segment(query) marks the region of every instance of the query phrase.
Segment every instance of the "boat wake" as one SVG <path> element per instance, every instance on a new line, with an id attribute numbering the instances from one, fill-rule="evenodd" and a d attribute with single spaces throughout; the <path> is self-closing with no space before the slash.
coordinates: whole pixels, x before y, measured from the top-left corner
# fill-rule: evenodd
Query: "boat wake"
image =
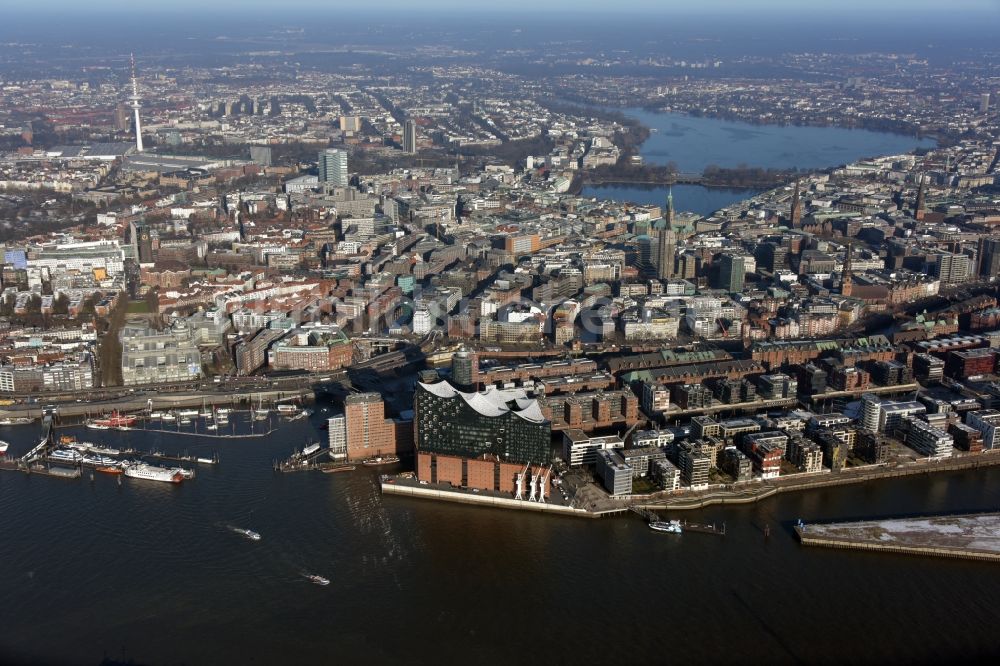
<path id="1" fill-rule="evenodd" d="M 262 537 L 260 534 L 252 530 L 232 525 L 227 525 L 227 528 L 234 533 L 238 534 L 252 541 L 260 541 Z"/>

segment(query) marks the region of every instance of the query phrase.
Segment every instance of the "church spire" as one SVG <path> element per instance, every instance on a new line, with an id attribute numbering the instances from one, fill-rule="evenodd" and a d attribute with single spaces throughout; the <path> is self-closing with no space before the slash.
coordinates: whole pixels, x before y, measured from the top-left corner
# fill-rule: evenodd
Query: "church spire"
<path id="1" fill-rule="evenodd" d="M 659 233 L 657 259 L 657 277 L 662 280 L 669 279 L 674 276 L 675 250 L 676 243 L 673 228 L 673 213 L 674 215 L 672 192 L 672 187 L 668 194 L 663 228 Z"/>

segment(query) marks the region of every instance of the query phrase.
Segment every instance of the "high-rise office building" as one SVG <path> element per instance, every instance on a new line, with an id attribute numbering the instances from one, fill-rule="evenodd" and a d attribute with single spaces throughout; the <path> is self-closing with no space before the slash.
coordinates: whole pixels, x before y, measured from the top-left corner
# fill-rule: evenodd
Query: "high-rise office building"
<path id="1" fill-rule="evenodd" d="M 403 139 L 403 151 L 410 154 L 415 154 L 417 151 L 416 145 L 417 131 L 417 127 L 415 121 L 411 119 L 407 119 L 404 124 Z"/>
<path id="2" fill-rule="evenodd" d="M 469 391 L 475 390 L 478 382 L 478 360 L 476 354 L 463 346 L 452 356 L 452 381 L 455 386 L 461 390 Z"/>
<path id="3" fill-rule="evenodd" d="M 980 113 L 984 114 L 988 113 L 989 109 L 990 100 L 991 96 L 989 92 L 982 94 L 980 100 L 980 107 L 979 109 Z"/>
<path id="4" fill-rule="evenodd" d="M 984 236 L 979 238 L 977 262 L 979 276 L 989 278 L 1000 275 L 1000 237 L 986 237 Z"/>
<path id="5" fill-rule="evenodd" d="M 272 151 L 270 146 L 250 146 L 250 155 L 251 161 L 261 166 L 272 166 Z"/>
<path id="6" fill-rule="evenodd" d="M 340 187 L 346 187 L 349 183 L 348 160 L 347 151 L 336 149 L 328 149 L 319 153 L 318 160 L 318 182 Z"/>
<path id="7" fill-rule="evenodd" d="M 338 460 L 346 459 L 347 455 L 347 439 L 346 416 L 343 414 L 339 414 L 328 419 L 328 436 L 329 454 L 331 459 Z"/>
<path id="8" fill-rule="evenodd" d="M 398 454 L 397 429 L 393 420 L 385 417 L 385 404 L 380 394 L 372 392 L 348 395 L 345 401 L 345 408 L 347 455 L 350 460 L 356 460 Z"/>
<path id="9" fill-rule="evenodd" d="M 718 275 L 718 288 L 724 289 L 730 293 L 740 293 L 743 291 L 745 274 L 745 263 L 743 257 L 726 253 L 722 255 L 719 266 Z"/>

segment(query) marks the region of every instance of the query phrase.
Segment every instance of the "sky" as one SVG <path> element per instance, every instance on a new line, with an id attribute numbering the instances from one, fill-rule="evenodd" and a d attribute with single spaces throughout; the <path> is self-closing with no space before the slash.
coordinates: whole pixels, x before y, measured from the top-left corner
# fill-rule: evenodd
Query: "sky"
<path id="1" fill-rule="evenodd" d="M 474 0 L 366 0 L 362 3 L 330 0 L 174 0 L 145 7 L 143 0 L 92 0 L 82 4 L 78 0 L 36 0 L 4 10 L 31 13 L 54 11 L 119 11 L 159 13 L 235 11 L 269 13 L 286 13 L 293 10 L 308 10 L 325 12 L 372 13 L 390 10 L 407 11 L 417 13 L 437 10 L 469 12 L 541 12 L 550 13 L 564 11 L 606 13 L 658 13 L 691 14 L 771 12 L 786 12 L 799 15 L 814 14 L 842 15 L 846 12 L 908 12 L 945 13 L 955 16 L 972 13 L 1000 15 L 1000 0 L 696 0 L 620 0 L 610 3 L 605 0 L 504 0 L 500 2 L 478 2 Z"/>

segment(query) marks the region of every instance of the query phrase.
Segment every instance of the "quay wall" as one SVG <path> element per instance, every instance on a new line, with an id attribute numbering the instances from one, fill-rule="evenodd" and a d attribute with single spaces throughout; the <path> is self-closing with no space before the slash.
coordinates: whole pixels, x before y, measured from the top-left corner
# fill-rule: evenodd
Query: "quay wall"
<path id="1" fill-rule="evenodd" d="M 694 497 L 680 496 L 659 501 L 634 502 L 636 506 L 653 510 L 692 510 L 714 505 L 747 504 L 754 503 L 781 493 L 853 484 L 882 479 L 887 479 L 914 475 L 971 469 L 1000 465 L 1000 449 L 950 460 L 917 462 L 890 468 L 883 467 L 855 472 L 849 471 L 784 482 L 780 479 L 752 489 L 725 491 Z"/>
<path id="2" fill-rule="evenodd" d="M 470 504 L 486 505 L 498 508 L 529 511 L 554 513 L 562 515 L 592 518 L 600 517 L 600 513 L 595 513 L 580 509 L 552 504 L 473 494 L 390 483 L 381 482 L 380 486 L 383 493 L 400 495 Z"/>
<path id="3" fill-rule="evenodd" d="M 801 543 L 805 545 L 833 548 L 886 552 L 915 555 L 943 557 L 1000 562 L 1000 553 L 992 553 L 980 551 L 971 551 L 958 548 L 952 548 L 937 546 L 910 546 L 886 544 L 872 541 L 836 539 L 808 536 L 797 527 L 795 529 Z"/>

